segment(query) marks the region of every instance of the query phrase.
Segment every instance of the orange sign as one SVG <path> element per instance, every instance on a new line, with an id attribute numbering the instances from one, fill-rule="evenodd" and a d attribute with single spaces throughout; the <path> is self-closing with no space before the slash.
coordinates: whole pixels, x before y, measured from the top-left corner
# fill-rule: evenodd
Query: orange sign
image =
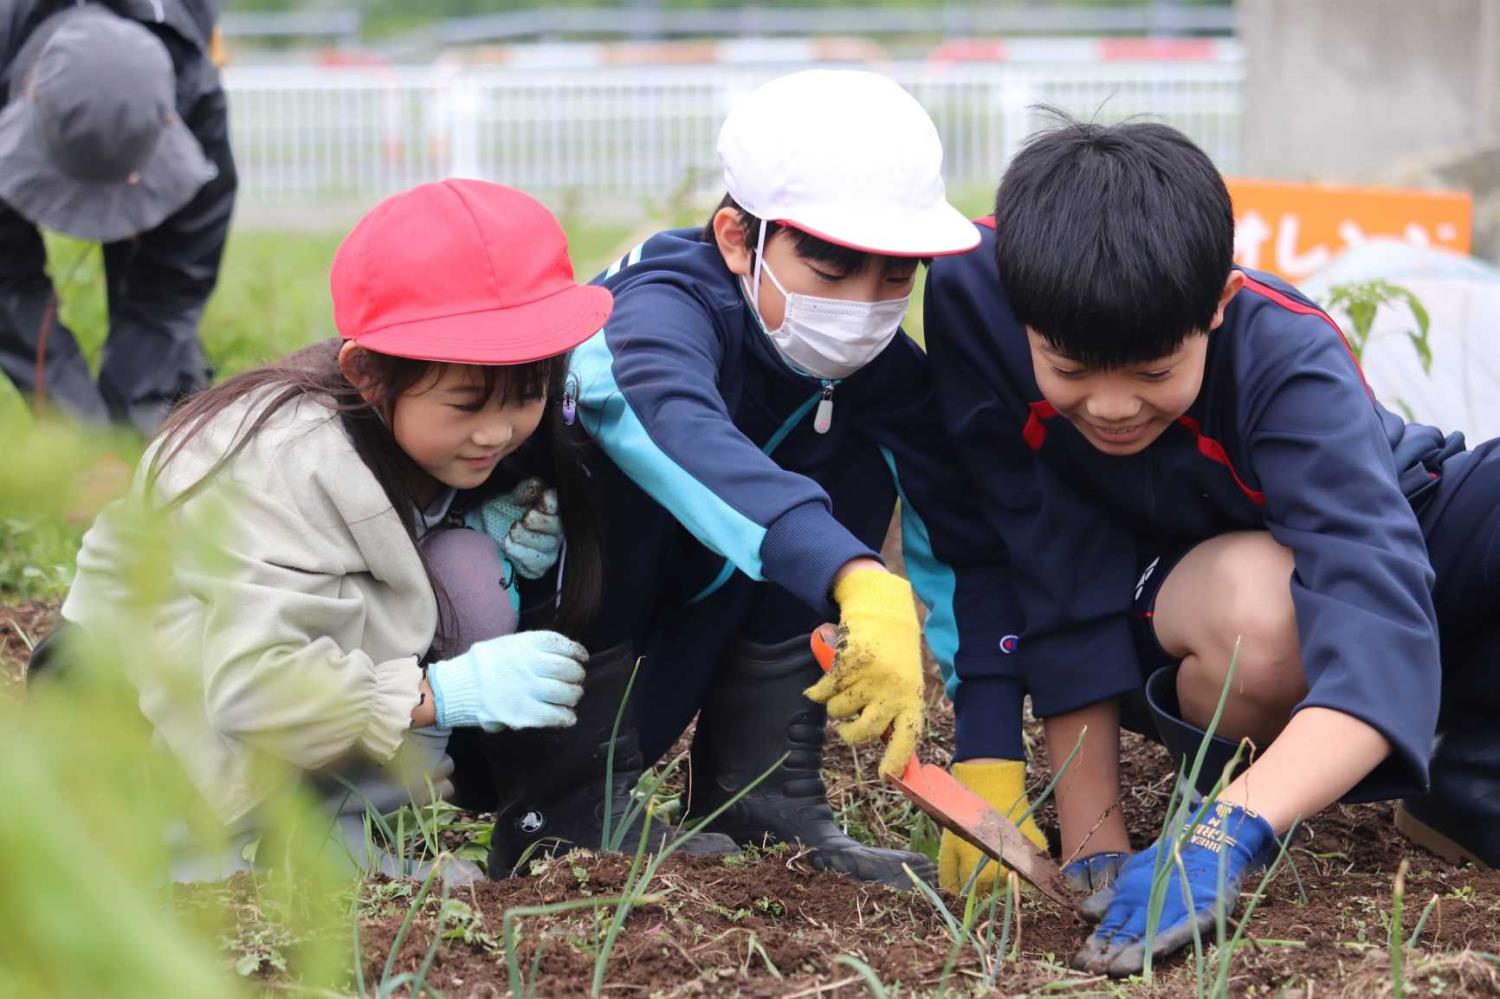
<path id="1" fill-rule="evenodd" d="M 1314 273 L 1345 249 L 1372 237 L 1387 237 L 1467 254 L 1471 246 L 1472 197 L 1466 193 L 1439 192 L 1294 183 L 1253 180 L 1228 180 L 1236 218 L 1235 261 L 1243 266 L 1271 271 L 1294 282 Z"/>

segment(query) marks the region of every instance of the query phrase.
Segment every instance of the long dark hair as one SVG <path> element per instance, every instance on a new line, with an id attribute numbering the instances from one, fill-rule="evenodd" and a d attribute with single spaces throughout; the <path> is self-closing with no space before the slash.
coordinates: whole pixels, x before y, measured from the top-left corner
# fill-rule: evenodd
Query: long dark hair
<path id="1" fill-rule="evenodd" d="M 404 358 L 358 349 L 349 358 L 363 393 L 348 378 L 339 365 L 340 340 L 332 339 L 304 348 L 280 362 L 250 370 L 182 401 L 157 433 L 158 446 L 147 469 L 147 495 L 151 495 L 160 472 L 217 416 L 248 395 L 265 393 L 265 400 L 244 421 L 228 451 L 196 482 L 170 500 L 165 509 L 175 508 L 203 489 L 284 406 L 309 396 L 335 412 L 358 454 L 383 489 L 415 546 L 439 602 L 439 624 L 432 648 L 443 649 L 454 627 L 450 602 L 417 543 L 421 509 L 417 497 L 431 480 L 396 442 L 388 426 L 397 398 L 422 382 L 442 363 Z M 567 543 L 567 563 L 559 604 L 550 626 L 575 638 L 582 635 L 599 605 L 602 578 L 600 532 L 580 458 L 565 435 L 560 405 L 567 375 L 568 354 L 534 362 L 502 366 L 479 366 L 486 399 L 529 401 L 544 397 L 551 402 L 534 437 L 523 446 L 535 471 L 557 490 Z"/>

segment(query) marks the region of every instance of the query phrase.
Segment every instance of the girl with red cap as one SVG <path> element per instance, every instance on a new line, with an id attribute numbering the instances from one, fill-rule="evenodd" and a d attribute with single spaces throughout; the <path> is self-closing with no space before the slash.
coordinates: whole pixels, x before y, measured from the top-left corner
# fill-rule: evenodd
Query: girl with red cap
<path id="1" fill-rule="evenodd" d="M 145 624 L 161 660 L 133 673 L 143 712 L 238 841 L 255 836 L 258 809 L 291 769 L 316 776 L 350 841 L 363 849 L 365 807 L 384 811 L 463 788 L 494 794 L 482 759 L 454 762 L 481 742 L 478 732 L 572 726 L 583 692 L 585 649 L 573 639 L 598 602 L 598 547 L 579 499 L 577 467 L 562 449 L 559 406 L 570 350 L 601 327 L 613 307 L 609 291 L 575 284 L 563 231 L 543 206 L 523 193 L 494 184 L 449 180 L 390 197 L 362 219 L 339 248 L 330 277 L 335 319 L 342 340 L 318 343 L 277 364 L 247 372 L 189 400 L 172 415 L 146 454 L 129 496 L 105 511 L 86 536 L 62 617 L 78 629 L 116 629 L 136 601 L 128 576 L 142 511 L 165 518 L 173 533 L 212 538 L 212 558 L 175 559 L 161 601 Z M 560 516 L 570 521 L 569 570 L 545 602 L 541 630 L 519 630 L 512 594 L 517 573 L 540 576 L 557 556 Z M 220 877 L 242 862 L 235 850 L 179 858 L 178 878 Z M 478 515 L 501 544 L 449 513 L 458 492 L 491 496 Z M 392 871 L 390 855 L 369 859 Z M 557 486 L 543 492 L 533 475 Z"/>

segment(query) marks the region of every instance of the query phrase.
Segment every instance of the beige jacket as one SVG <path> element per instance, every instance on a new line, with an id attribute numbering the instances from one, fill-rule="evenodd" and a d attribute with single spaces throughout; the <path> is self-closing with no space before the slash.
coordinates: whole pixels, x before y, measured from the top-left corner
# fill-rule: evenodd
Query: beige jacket
<path id="1" fill-rule="evenodd" d="M 117 636 L 124 620 L 137 630 L 119 639 L 151 650 L 128 665 L 146 717 L 226 823 L 243 817 L 288 775 L 288 769 L 358 772 L 372 761 L 388 764 L 404 745 L 431 759 L 431 739 L 409 732 L 410 714 L 420 695 L 418 660 L 433 640 L 437 619 L 436 599 L 417 551 L 384 493 L 332 411 L 311 398 L 284 406 L 207 487 L 169 515 L 166 538 L 172 551 L 163 599 L 144 620 L 130 610 L 141 589 L 129 579 L 147 533 L 138 524 L 149 451 L 126 497 L 105 509 L 83 540 L 75 580 L 61 614 L 86 629 Z M 261 395 L 220 413 L 168 466 L 157 483 L 157 499 L 175 497 L 203 476 L 259 410 Z"/>

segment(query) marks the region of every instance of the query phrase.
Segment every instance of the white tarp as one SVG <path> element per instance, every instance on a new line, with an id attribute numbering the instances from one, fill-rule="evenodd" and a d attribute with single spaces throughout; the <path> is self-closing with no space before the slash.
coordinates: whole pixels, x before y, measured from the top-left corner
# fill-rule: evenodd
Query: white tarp
<path id="1" fill-rule="evenodd" d="M 1500 269 L 1472 258 L 1392 240 L 1372 240 L 1352 248 L 1299 285 L 1304 294 L 1324 304 L 1332 287 L 1351 282 L 1382 279 L 1413 292 L 1430 315 L 1431 374 L 1424 372 L 1417 352 L 1405 333 L 1414 327 L 1412 317 L 1403 304 L 1383 304 L 1376 316 L 1362 360 L 1366 377 L 1380 400 L 1390 409 L 1446 431 L 1463 430 L 1470 446 L 1500 435 Z M 1348 330 L 1347 316 L 1335 313 L 1334 318 Z"/>

